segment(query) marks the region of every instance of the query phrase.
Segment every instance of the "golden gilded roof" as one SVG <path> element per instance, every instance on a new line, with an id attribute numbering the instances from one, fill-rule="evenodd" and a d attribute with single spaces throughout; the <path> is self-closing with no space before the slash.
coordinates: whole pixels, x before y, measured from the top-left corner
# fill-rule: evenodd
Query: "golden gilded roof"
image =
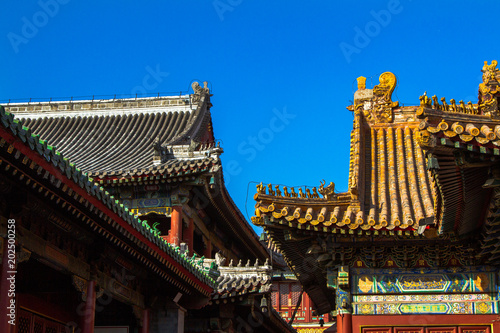
<path id="1" fill-rule="evenodd" d="M 262 185 L 258 185 L 258 193 L 254 196 L 257 202 L 255 216 L 251 220 L 256 224 L 288 222 L 288 226 L 311 229 L 329 232 L 338 232 L 334 229 L 370 231 L 385 230 L 391 231 L 416 229 L 421 221 L 434 220 L 434 212 L 433 199 L 435 192 L 431 177 L 425 166 L 425 154 L 417 141 L 417 136 L 419 123 L 416 117 L 416 107 L 399 107 L 399 103 L 391 100 L 391 95 L 397 82 L 393 73 L 385 72 L 380 77 L 380 84 L 371 89 L 366 89 L 364 77 L 358 79 L 358 90 L 355 94 L 355 101 L 353 106 L 348 107 L 355 115 L 353 130 L 351 134 L 350 164 L 348 192 L 334 193 L 334 183 L 327 186 L 325 182 L 318 188 L 290 188 L 268 185 L 267 189 Z"/>
<path id="2" fill-rule="evenodd" d="M 256 201 L 256 210 L 252 222 L 257 225 L 278 224 L 285 227 L 335 233 L 363 235 L 392 234 L 415 236 L 422 233 L 431 226 L 441 232 L 458 231 L 460 235 L 477 228 L 478 222 L 462 223 L 472 215 L 479 216 L 484 207 L 480 202 L 488 202 L 488 192 L 479 190 L 487 179 L 492 165 L 500 154 L 500 112 L 498 102 L 500 95 L 500 71 L 496 68 L 497 62 L 493 61 L 489 66 L 486 62 L 483 68 L 483 82 L 479 87 L 479 103 L 440 99 L 424 95 L 420 97 L 420 105 L 402 107 L 390 97 L 397 83 L 395 75 L 386 71 L 380 77 L 380 84 L 367 90 L 364 77 L 358 78 L 358 88 L 354 96 L 354 104 L 347 108 L 355 113 L 351 141 L 348 190 L 342 193 L 334 192 L 334 182 L 327 186 L 324 181 L 319 188 L 291 188 L 260 184 L 254 197 Z"/>

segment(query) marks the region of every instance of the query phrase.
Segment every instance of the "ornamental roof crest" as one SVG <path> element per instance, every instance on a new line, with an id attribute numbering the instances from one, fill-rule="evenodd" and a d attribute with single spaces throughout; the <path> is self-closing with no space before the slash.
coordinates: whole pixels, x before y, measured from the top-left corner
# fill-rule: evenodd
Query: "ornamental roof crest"
<path id="1" fill-rule="evenodd" d="M 369 123 L 392 123 L 394 119 L 394 109 L 400 105 L 398 101 L 392 102 L 392 94 L 395 88 L 397 81 L 396 76 L 390 72 L 385 72 L 380 75 L 379 80 L 381 82 L 372 89 L 366 89 L 366 78 L 362 77 L 358 77 L 358 90 L 355 94 L 354 109 L 355 113 L 361 112 Z"/>
<path id="2" fill-rule="evenodd" d="M 499 81 L 500 73 L 499 69 L 496 68 L 498 63 L 496 60 L 493 60 L 489 66 L 486 60 L 482 69 L 483 75 L 482 77 L 483 81 L 479 86 L 479 92 L 478 99 L 479 109 L 482 114 L 489 115 L 491 118 L 500 119 L 500 113 L 498 105 L 498 99 L 500 96 L 500 83 Z"/>

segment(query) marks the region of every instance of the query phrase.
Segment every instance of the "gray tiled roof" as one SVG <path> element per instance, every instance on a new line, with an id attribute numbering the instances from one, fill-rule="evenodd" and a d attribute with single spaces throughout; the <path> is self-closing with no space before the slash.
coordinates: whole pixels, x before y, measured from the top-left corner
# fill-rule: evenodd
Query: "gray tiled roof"
<path id="1" fill-rule="evenodd" d="M 93 104 L 81 102 L 71 102 L 34 106 L 28 105 L 6 105 L 7 111 L 13 112 L 24 124 L 49 144 L 55 147 L 82 170 L 94 176 L 99 174 L 132 176 L 148 170 L 156 170 L 161 173 L 166 170 L 170 171 L 177 167 L 183 167 L 172 160 L 154 161 L 155 148 L 177 145 L 188 145 L 201 142 L 201 136 L 210 126 L 210 112 L 205 103 L 189 104 L 189 98 L 161 97 L 157 99 L 140 99 L 135 103 L 128 100 L 108 100 Z M 211 163 L 203 156 L 198 156 L 195 163 Z M 53 108 L 45 112 L 44 108 Z"/>

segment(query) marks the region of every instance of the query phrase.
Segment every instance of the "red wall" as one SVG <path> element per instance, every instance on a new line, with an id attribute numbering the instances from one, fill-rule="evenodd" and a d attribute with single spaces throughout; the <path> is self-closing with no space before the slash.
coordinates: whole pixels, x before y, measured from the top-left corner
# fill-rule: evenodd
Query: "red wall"
<path id="1" fill-rule="evenodd" d="M 495 321 L 500 319 L 500 315 L 372 315 L 352 315 L 352 332 L 361 332 L 363 327 L 375 326 L 379 327 L 384 326 L 388 327 L 395 326 L 419 326 L 424 327 L 429 326 L 458 325 L 492 325 L 493 331 L 495 333 L 500 332 L 500 321 Z"/>

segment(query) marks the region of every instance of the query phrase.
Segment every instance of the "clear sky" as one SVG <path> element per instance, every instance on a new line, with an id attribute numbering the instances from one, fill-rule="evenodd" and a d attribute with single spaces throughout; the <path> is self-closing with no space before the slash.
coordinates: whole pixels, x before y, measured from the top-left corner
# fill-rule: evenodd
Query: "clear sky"
<path id="1" fill-rule="evenodd" d="M 484 60 L 500 59 L 500 45 L 495 38 L 500 7 L 499 1 L 415 0 L 365 1 L 294 1 L 233 0 L 165 1 L 97 1 L 55 0 L 23 1 L 5 0 L 0 2 L 0 58 L 2 66 L 0 100 L 29 99 L 45 100 L 61 97 L 99 95 L 187 92 L 193 80 L 209 81 L 212 92 L 214 131 L 225 152 L 222 157 L 227 187 L 234 200 L 245 216 L 253 215 L 255 182 L 318 186 L 322 179 L 335 182 L 339 191 L 347 190 L 349 158 L 349 137 L 352 126 L 352 113 L 345 108 L 352 103 L 356 77 L 366 75 L 368 89 L 378 84 L 378 76 L 387 70 L 396 74 L 399 83 L 392 97 L 405 105 L 417 105 L 421 93 L 477 103 L 477 92 Z"/>

